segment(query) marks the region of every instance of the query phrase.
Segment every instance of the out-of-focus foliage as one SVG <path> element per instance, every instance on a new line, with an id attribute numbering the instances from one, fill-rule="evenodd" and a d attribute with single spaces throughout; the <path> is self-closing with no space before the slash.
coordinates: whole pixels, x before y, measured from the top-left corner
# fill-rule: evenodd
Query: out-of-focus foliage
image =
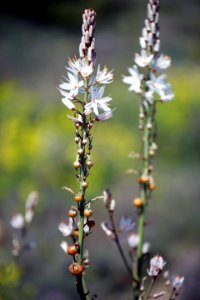
<path id="1" fill-rule="evenodd" d="M 14 263 L 9 263 L 1 265 L 0 266 L 0 300 L 4 300 L 25 299 L 34 299 L 32 298 L 35 293 L 35 289 L 32 284 L 27 283 L 23 283 L 21 282 L 22 276 L 21 270 L 18 264 Z"/>
<path id="2" fill-rule="evenodd" d="M 17 188 L 24 198 L 31 188 L 41 190 L 59 188 L 65 184 L 77 187 L 72 176 L 73 172 L 72 164 L 74 159 L 75 145 L 73 141 L 74 128 L 72 122 L 66 118 L 67 110 L 62 104 L 54 101 L 48 102 L 41 101 L 37 95 L 32 92 L 23 90 L 14 82 L 1 83 L 0 90 L 0 116 L 1 120 L 0 139 L 0 183 L 1 199 L 4 199 L 9 192 Z M 107 122 L 96 124 L 94 130 L 94 153 L 95 171 L 91 171 L 90 183 L 95 192 L 100 192 L 106 184 L 117 180 L 118 176 L 127 169 L 132 162 L 125 158 L 132 150 L 139 151 L 140 149 L 138 137 L 133 137 L 131 124 L 137 127 L 137 104 L 139 100 L 134 94 L 128 92 L 120 81 L 114 83 L 110 91 L 114 100 L 112 105 L 116 108 L 113 119 Z M 188 79 L 188 72 L 181 68 L 174 75 L 170 76 L 176 95 L 176 100 L 166 104 L 158 105 L 159 156 L 161 160 L 170 160 L 177 163 L 182 161 L 183 156 L 185 163 L 195 161 L 198 155 L 199 142 L 197 138 L 199 125 L 198 108 L 199 103 L 198 94 L 199 71 L 194 69 Z M 98 157 L 103 157 L 103 163 L 99 163 Z"/>

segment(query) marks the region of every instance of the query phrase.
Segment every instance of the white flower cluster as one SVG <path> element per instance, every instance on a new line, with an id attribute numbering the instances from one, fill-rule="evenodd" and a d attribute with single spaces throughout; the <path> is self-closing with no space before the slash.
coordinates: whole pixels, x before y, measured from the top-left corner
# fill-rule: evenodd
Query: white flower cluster
<path id="1" fill-rule="evenodd" d="M 112 116 L 112 112 L 108 104 L 112 99 L 111 97 L 104 97 L 105 84 L 111 83 L 113 79 L 113 74 L 105 66 L 102 71 L 99 64 L 97 71 L 95 75 L 91 76 L 94 72 L 94 63 L 90 62 L 85 58 L 74 58 L 73 60 L 69 60 L 67 70 L 68 70 L 67 75 L 66 82 L 61 83 L 59 87 L 62 95 L 63 96 L 62 101 L 70 110 L 76 110 L 76 104 L 81 103 L 84 107 L 84 112 L 88 115 L 94 113 L 98 118 L 105 117 L 105 112 L 107 116 Z M 86 93 L 89 95 L 85 101 L 82 95 Z M 88 82 L 88 84 L 85 83 Z"/>
<path id="2" fill-rule="evenodd" d="M 111 97 L 104 97 L 105 86 L 113 81 L 113 73 L 105 66 L 102 71 L 99 64 L 95 75 L 95 64 L 96 60 L 95 43 L 95 39 L 94 35 L 96 24 L 96 12 L 92 9 L 86 9 L 83 15 L 82 36 L 79 48 L 79 58 L 69 59 L 68 64 L 66 81 L 60 84 L 59 88 L 62 95 L 63 96 L 62 101 L 69 109 L 79 112 L 79 108 L 82 104 L 82 110 L 87 115 L 91 115 L 93 112 L 99 122 L 112 117 L 112 111 L 109 106 L 109 102 L 112 100 Z"/>
<path id="3" fill-rule="evenodd" d="M 167 68 L 171 65 L 171 61 L 170 57 L 162 54 L 158 55 L 160 47 L 160 41 L 159 37 L 160 33 L 159 28 L 159 12 L 158 14 L 159 6 L 159 0 L 158 3 L 153 3 L 157 1 L 149 0 L 147 8 L 147 17 L 145 21 L 145 26 L 142 31 L 142 35 L 140 38 L 141 54 L 136 53 L 134 60 L 135 64 L 128 69 L 130 76 L 124 76 L 122 81 L 129 85 L 129 91 L 133 91 L 141 95 L 145 102 L 152 103 L 154 100 L 154 98 L 163 102 L 172 100 L 174 96 L 170 85 L 167 81 L 167 76 L 164 74 L 155 77 L 155 73 Z M 144 76 L 144 68 L 148 69 L 148 77 Z M 141 68 L 141 73 L 139 69 L 139 68 Z M 154 96 L 158 96 L 155 98 Z"/>

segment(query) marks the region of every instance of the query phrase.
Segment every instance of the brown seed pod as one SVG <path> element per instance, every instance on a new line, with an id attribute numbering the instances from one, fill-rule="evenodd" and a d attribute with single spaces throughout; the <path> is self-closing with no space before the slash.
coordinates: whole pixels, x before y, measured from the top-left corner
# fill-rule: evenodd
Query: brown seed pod
<path id="1" fill-rule="evenodd" d="M 91 209 L 90 208 L 86 208 L 84 211 L 84 215 L 85 217 L 89 217 L 93 215 L 91 214 L 93 214 Z"/>
<path id="2" fill-rule="evenodd" d="M 133 200 L 133 204 L 135 207 L 139 207 L 138 208 L 143 206 L 143 200 L 140 198 L 134 198 Z"/>
<path id="3" fill-rule="evenodd" d="M 77 276 L 81 275 L 83 271 L 83 267 L 77 263 L 72 263 L 69 267 L 69 272 L 73 275 Z"/>
<path id="4" fill-rule="evenodd" d="M 82 201 L 83 197 L 83 195 L 81 194 L 77 194 L 74 196 L 74 200 L 77 202 L 78 202 Z"/>
<path id="5" fill-rule="evenodd" d="M 80 165 L 79 161 L 75 161 L 73 164 L 74 168 L 77 169 L 81 166 Z"/>
<path id="6" fill-rule="evenodd" d="M 78 253 L 79 247 L 78 245 L 69 245 L 67 248 L 67 253 L 70 255 L 76 255 Z"/>
<path id="7" fill-rule="evenodd" d="M 75 218 L 77 215 L 77 211 L 74 209 L 70 209 L 68 212 L 68 216 L 72 218 Z"/>

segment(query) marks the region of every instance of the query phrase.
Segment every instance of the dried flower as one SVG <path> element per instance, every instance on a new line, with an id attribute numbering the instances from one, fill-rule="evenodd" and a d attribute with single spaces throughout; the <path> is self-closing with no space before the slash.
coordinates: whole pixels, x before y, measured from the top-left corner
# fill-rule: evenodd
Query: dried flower
<path id="1" fill-rule="evenodd" d="M 163 269 L 166 264 L 166 263 L 162 257 L 158 255 L 154 256 L 150 261 L 150 269 L 146 271 L 149 275 L 149 276 L 153 277 L 157 277 L 159 274 Z"/>
<path id="2" fill-rule="evenodd" d="M 61 232 L 63 236 L 68 236 L 72 233 L 73 227 L 73 219 L 71 218 L 69 218 L 69 220 L 68 224 L 64 222 L 61 222 L 58 227 L 59 231 Z"/>
<path id="3" fill-rule="evenodd" d="M 119 228 L 120 232 L 127 232 L 133 229 L 135 225 L 135 223 L 132 218 L 128 217 L 123 217 L 120 219 L 120 223 Z"/>
<path id="4" fill-rule="evenodd" d="M 62 241 L 60 244 L 60 246 L 63 250 L 66 254 L 67 253 L 68 243 L 66 241 Z"/>
<path id="5" fill-rule="evenodd" d="M 106 233 L 106 235 L 112 238 L 113 236 L 113 232 L 109 226 L 106 222 L 102 222 L 101 225 L 102 230 Z"/>
<path id="6" fill-rule="evenodd" d="M 105 189 L 107 190 L 104 190 L 103 195 L 104 199 L 103 197 L 104 203 L 107 209 L 111 212 L 113 212 L 115 209 L 115 204 L 116 204 L 114 199 L 112 198 L 112 194 L 109 189 Z"/>
<path id="7" fill-rule="evenodd" d="M 182 288 L 184 281 L 184 277 L 182 276 L 176 275 L 178 276 L 174 276 L 172 280 L 172 286 L 174 290 L 176 296 L 178 296 L 180 292 L 180 291 Z"/>

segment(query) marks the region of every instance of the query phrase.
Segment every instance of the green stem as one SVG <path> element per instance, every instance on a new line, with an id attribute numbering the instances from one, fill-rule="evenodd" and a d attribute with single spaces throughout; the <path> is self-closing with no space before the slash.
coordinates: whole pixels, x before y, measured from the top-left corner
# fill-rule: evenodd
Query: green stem
<path id="1" fill-rule="evenodd" d="M 85 180 L 87 176 L 87 168 L 85 156 L 85 146 L 82 142 L 86 135 L 88 129 L 87 128 L 87 120 L 83 110 L 82 116 L 82 120 L 83 124 L 82 123 L 81 144 L 81 149 L 83 149 L 83 153 L 80 157 L 80 165 L 81 163 L 80 170 L 80 194 L 82 195 L 82 199 L 78 206 L 79 210 L 79 236 L 78 240 L 79 244 L 78 263 L 80 265 L 82 265 L 83 260 L 84 244 L 84 213 L 86 200 L 85 199 L 85 195 L 86 187 L 83 187 L 83 183 Z M 87 286 L 83 275 L 82 275 L 78 277 L 77 278 L 77 290 L 81 299 L 86 300 L 90 300 L 90 298 Z M 84 103 L 87 103 L 88 95 L 88 81 L 86 78 L 85 82 L 85 86 Z M 84 111 L 84 107 L 83 105 L 83 109 Z"/>
<path id="2" fill-rule="evenodd" d="M 142 183 L 141 185 L 141 189 L 140 196 L 143 201 L 143 205 L 140 210 L 139 215 L 138 224 L 138 228 L 139 242 L 137 250 L 137 275 L 138 281 L 137 285 L 133 286 L 133 298 L 134 300 L 138 300 L 140 295 L 140 286 L 142 278 L 143 259 L 142 254 L 142 249 L 144 241 L 144 235 L 145 215 L 145 210 L 147 203 L 146 183 Z M 147 125 L 147 123 L 145 123 L 144 133 L 143 138 L 143 167 L 142 174 L 148 174 L 149 164 L 149 133 L 150 135 L 149 129 Z M 135 264 L 133 264 L 133 275 L 135 271 Z"/>

